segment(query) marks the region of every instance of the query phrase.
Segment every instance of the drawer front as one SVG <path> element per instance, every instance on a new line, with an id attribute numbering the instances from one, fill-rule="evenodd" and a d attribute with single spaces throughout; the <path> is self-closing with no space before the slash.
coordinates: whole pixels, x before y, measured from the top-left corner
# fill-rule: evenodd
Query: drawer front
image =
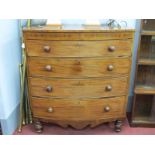
<path id="1" fill-rule="evenodd" d="M 108 40 L 125 39 L 133 39 L 134 33 L 133 31 L 131 32 L 126 31 L 118 32 L 114 30 L 114 32 L 82 32 L 51 32 L 24 32 L 24 36 L 25 40 L 52 40 L 56 41 L 67 40 L 71 41 L 74 40 Z"/>
<path id="2" fill-rule="evenodd" d="M 75 98 L 94 97 L 103 97 L 116 96 L 123 95 L 127 94 L 127 82 L 128 78 L 124 78 L 104 79 L 49 79 L 33 78 L 29 78 L 29 82 L 31 89 L 31 96 L 42 97 L 46 97 L 71 98 Z"/>
<path id="3" fill-rule="evenodd" d="M 28 56 L 32 56 L 51 57 L 84 57 L 111 56 L 122 56 L 126 55 L 130 56 L 131 54 L 132 49 L 131 48 L 132 40 L 123 40 L 103 41 L 43 41 L 29 40 L 26 42 L 27 46 L 27 52 Z"/>
<path id="4" fill-rule="evenodd" d="M 50 59 L 46 58 L 34 58 L 30 57 L 28 60 L 28 70 L 29 76 L 36 76 L 55 77 L 68 77 L 72 78 L 85 77 L 97 77 L 116 76 L 127 75 L 129 72 L 130 65 L 131 61 L 130 58 L 121 58 L 101 59 L 81 58 L 74 59 L 76 58 L 65 59 L 57 58 Z"/>
<path id="5" fill-rule="evenodd" d="M 121 97 L 110 98 L 100 99 L 81 100 L 77 100 L 57 99 L 53 99 L 45 98 L 47 99 L 39 98 L 32 98 L 31 100 L 33 115 L 35 117 L 46 118 L 62 120 L 68 120 L 66 119 L 73 120 L 86 120 L 104 118 L 116 118 L 124 115 L 125 113 L 125 97 L 123 96 Z"/>

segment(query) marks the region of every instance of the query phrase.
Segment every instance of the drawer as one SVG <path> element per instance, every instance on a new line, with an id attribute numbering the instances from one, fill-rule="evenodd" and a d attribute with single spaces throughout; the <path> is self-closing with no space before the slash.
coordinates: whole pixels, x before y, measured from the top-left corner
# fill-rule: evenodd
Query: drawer
<path id="1" fill-rule="evenodd" d="M 49 58 L 37 58 L 29 57 L 28 60 L 28 70 L 29 76 L 35 76 L 54 77 L 68 77 L 72 78 L 85 77 L 94 77 L 119 76 L 126 75 L 129 73 L 131 60 L 129 59 L 131 58 L 114 58 L 104 59 L 84 58 Z"/>
<path id="2" fill-rule="evenodd" d="M 41 41 L 33 40 L 29 40 L 26 42 L 27 46 L 26 50 L 28 56 L 32 56 L 51 57 L 91 57 L 110 56 L 120 56 L 131 55 L 132 48 L 131 50 L 131 48 L 132 40 L 122 40 L 102 41 Z"/>
<path id="3" fill-rule="evenodd" d="M 123 97 L 108 98 L 102 99 L 92 99 L 78 100 L 58 99 L 54 99 L 44 98 L 46 99 L 40 98 L 31 98 L 32 109 L 33 115 L 34 117 L 45 118 L 55 119 L 62 120 L 68 119 L 71 120 L 89 120 L 105 118 L 115 118 L 126 115 L 125 114 L 125 107 L 126 109 L 125 102 L 125 96 L 121 96 Z"/>
<path id="4" fill-rule="evenodd" d="M 31 96 L 42 97 L 46 97 L 71 98 L 75 98 L 94 97 L 103 97 L 116 96 L 123 95 L 127 94 L 127 84 L 128 78 L 124 78 L 102 79 L 53 79 L 33 78 L 29 78 L 29 82 L 31 89 Z"/>
<path id="5" fill-rule="evenodd" d="M 37 32 L 32 31 L 30 32 L 28 31 L 24 31 L 24 36 L 25 40 L 44 40 L 61 41 L 66 40 L 71 41 L 76 40 L 85 40 L 85 41 L 89 40 L 93 41 L 100 40 L 110 40 L 127 39 L 133 39 L 134 31 L 130 31 L 124 30 L 126 31 L 109 30 L 112 32 L 109 32 L 105 30 L 105 32 L 101 32 L 100 30 L 97 32 L 95 32 L 96 30 L 93 32 L 88 32 L 91 30 L 89 30 L 86 32 L 82 32 L 83 30 L 82 31 L 74 30 L 69 30 L 69 32 L 63 32 L 60 30 L 57 31 L 59 32 L 49 32 L 50 30 L 47 32 L 45 32 L 42 28 L 41 31 Z M 84 31 L 86 31 L 85 29 Z"/>

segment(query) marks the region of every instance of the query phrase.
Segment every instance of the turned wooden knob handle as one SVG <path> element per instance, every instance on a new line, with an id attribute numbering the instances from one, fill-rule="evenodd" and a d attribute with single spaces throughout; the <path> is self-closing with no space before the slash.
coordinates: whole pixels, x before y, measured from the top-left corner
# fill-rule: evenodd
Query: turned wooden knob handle
<path id="1" fill-rule="evenodd" d="M 52 92 L 52 90 L 53 90 L 51 86 L 47 86 L 46 89 L 47 92 Z"/>
<path id="2" fill-rule="evenodd" d="M 108 65 L 107 69 L 109 70 L 107 71 L 112 71 L 114 68 L 114 66 L 110 64 L 111 65 Z"/>
<path id="3" fill-rule="evenodd" d="M 53 111 L 53 108 L 51 107 L 50 107 L 46 110 L 50 113 L 54 112 Z"/>
<path id="4" fill-rule="evenodd" d="M 45 52 L 50 52 L 51 48 L 50 46 L 44 46 L 43 48 Z"/>
<path id="5" fill-rule="evenodd" d="M 50 65 L 46 65 L 45 68 L 46 71 L 52 71 L 52 66 Z"/>
<path id="6" fill-rule="evenodd" d="M 116 47 L 114 46 L 109 46 L 108 49 L 111 53 L 112 52 L 116 50 Z"/>
<path id="7" fill-rule="evenodd" d="M 111 85 L 107 85 L 106 87 L 106 91 L 111 91 L 112 90 L 112 86 Z"/>
<path id="8" fill-rule="evenodd" d="M 110 111 L 110 107 L 109 106 L 105 106 L 104 109 L 105 112 L 109 112 Z"/>

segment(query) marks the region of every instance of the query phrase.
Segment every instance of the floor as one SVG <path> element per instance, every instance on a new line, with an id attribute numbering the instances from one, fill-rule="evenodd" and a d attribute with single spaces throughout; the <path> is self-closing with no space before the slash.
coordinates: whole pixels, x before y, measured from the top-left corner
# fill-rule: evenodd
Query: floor
<path id="1" fill-rule="evenodd" d="M 66 129 L 64 129 L 56 125 L 50 124 L 44 124 L 44 128 L 43 132 L 39 134 L 35 132 L 35 131 L 32 124 L 23 127 L 23 128 L 21 133 L 15 132 L 14 135 L 155 135 L 155 128 L 145 128 L 137 127 L 131 128 L 129 125 L 127 120 L 126 120 L 123 125 L 122 130 L 121 132 L 117 133 L 113 131 L 113 123 L 107 123 L 99 126 L 92 129 L 88 127 L 84 129 L 80 130 L 77 130 L 70 127 Z"/>

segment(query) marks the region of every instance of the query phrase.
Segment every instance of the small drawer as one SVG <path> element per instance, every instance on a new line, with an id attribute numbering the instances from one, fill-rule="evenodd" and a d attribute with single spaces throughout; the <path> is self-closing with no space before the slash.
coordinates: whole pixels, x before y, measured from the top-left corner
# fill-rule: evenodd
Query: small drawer
<path id="1" fill-rule="evenodd" d="M 28 56 L 32 56 L 51 57 L 89 57 L 112 56 L 130 56 L 132 51 L 131 47 L 132 41 L 132 40 L 128 39 L 130 40 L 122 40 L 102 41 L 46 41 L 28 40 L 26 43 L 27 46 L 26 49 Z"/>
<path id="2" fill-rule="evenodd" d="M 93 58 L 49 58 L 37 58 L 29 57 L 28 60 L 28 70 L 29 76 L 37 76 L 42 77 L 40 76 L 47 77 L 67 77 L 71 78 L 86 77 L 105 77 L 109 76 L 111 77 L 127 75 L 129 74 L 131 59 L 129 58 L 111 58 L 107 59 L 97 58 L 99 59 Z"/>
<path id="3" fill-rule="evenodd" d="M 125 78 L 121 77 L 120 78 L 102 79 L 103 78 L 97 79 L 56 79 L 36 78 L 29 78 L 29 82 L 31 89 L 31 96 L 40 97 L 48 97 L 67 98 L 76 98 L 95 97 L 105 97 L 118 96 L 127 94 L 127 84 L 128 78 L 124 77 Z"/>
<path id="4" fill-rule="evenodd" d="M 108 98 L 102 99 L 92 99 L 74 100 L 62 99 L 36 98 L 31 98 L 33 115 L 34 117 L 45 118 L 55 119 L 62 120 L 68 120 L 66 119 L 73 120 L 92 120 L 106 118 L 115 118 L 125 116 L 125 96 L 121 96 L 123 97 Z"/>

